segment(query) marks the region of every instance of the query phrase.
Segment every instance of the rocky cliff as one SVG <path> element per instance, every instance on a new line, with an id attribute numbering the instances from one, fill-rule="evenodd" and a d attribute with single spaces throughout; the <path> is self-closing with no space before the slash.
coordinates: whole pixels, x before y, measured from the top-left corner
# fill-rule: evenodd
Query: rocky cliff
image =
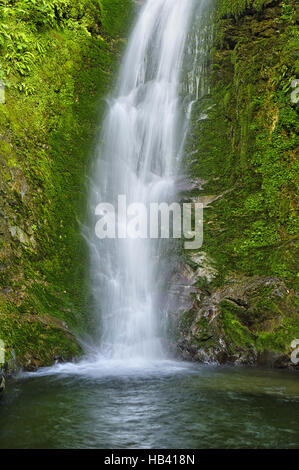
<path id="1" fill-rule="evenodd" d="M 2 90 L 0 108 L 0 234 L 0 339 L 4 342 L 6 367 L 12 368 L 14 363 L 32 369 L 39 365 L 51 364 L 55 358 L 67 359 L 80 354 L 81 348 L 74 336 L 88 321 L 84 283 L 87 255 L 80 232 L 84 212 L 86 171 L 99 119 L 99 112 L 105 109 L 103 98 L 111 89 L 130 19 L 131 0 L 10 0 L 0 2 L 0 49 Z"/>
<path id="2" fill-rule="evenodd" d="M 186 160 L 194 190 L 187 197 L 204 204 L 204 241 L 201 251 L 185 253 L 186 262 L 182 269 L 182 276 L 189 285 L 192 300 L 187 311 L 180 319 L 179 335 L 179 351 L 184 357 L 202 361 L 251 363 L 258 361 L 279 366 L 291 365 L 292 341 L 299 336 L 298 293 L 298 212 L 298 161 L 296 154 L 298 147 L 298 106 L 291 97 L 293 80 L 299 77 L 298 64 L 298 18 L 294 1 L 246 0 L 231 1 L 221 0 L 216 2 L 215 13 L 212 18 L 213 36 L 206 61 L 204 90 L 194 107 Z"/>

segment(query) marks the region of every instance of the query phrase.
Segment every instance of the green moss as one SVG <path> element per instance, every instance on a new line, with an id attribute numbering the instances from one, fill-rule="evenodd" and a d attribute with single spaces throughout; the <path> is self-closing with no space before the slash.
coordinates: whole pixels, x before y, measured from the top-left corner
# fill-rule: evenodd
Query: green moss
<path id="1" fill-rule="evenodd" d="M 243 325 L 238 320 L 235 315 L 226 310 L 223 306 L 222 309 L 221 319 L 225 335 L 227 336 L 230 345 L 236 346 L 246 351 L 247 351 L 253 348 L 255 343 L 255 337 L 251 331 Z"/>
<path id="2" fill-rule="evenodd" d="M 258 350 L 263 351 L 265 350 L 281 352 L 287 354 L 291 352 L 290 346 L 292 341 L 298 337 L 299 333 L 299 320 L 298 315 L 291 318 L 284 318 L 282 324 L 271 332 L 260 332 L 256 344 Z"/>
<path id="3" fill-rule="evenodd" d="M 297 210 L 298 176 L 298 106 L 291 102 L 291 82 L 297 76 L 298 58 L 296 51 L 298 44 L 295 5 L 295 1 L 264 1 L 256 2 L 249 0 L 230 2 L 219 0 L 214 27 L 215 36 L 205 82 L 209 83 L 209 91 L 194 105 L 191 131 L 187 146 L 187 165 L 193 180 L 202 179 L 206 182 L 201 190 L 193 190 L 189 197 L 195 198 L 204 195 L 216 195 L 221 196 L 204 211 L 204 238 L 202 250 L 211 259 L 218 273 L 217 277 L 203 289 L 208 296 L 230 285 L 232 276 L 242 279 L 250 285 L 250 279 L 278 279 L 287 287 L 288 295 L 269 297 L 270 289 L 266 287 L 248 293 L 248 307 L 239 306 L 231 302 L 222 305 L 222 320 L 226 333 L 233 343 L 246 349 L 251 347 L 255 334 L 260 348 L 267 346 L 288 352 L 290 336 L 298 337 L 299 331 L 291 328 L 291 334 L 284 334 L 285 330 L 280 324 L 288 324 L 292 318 L 298 318 L 298 312 L 292 305 L 296 298 L 295 291 L 298 287 L 298 230 L 299 220 Z M 198 119 L 203 114 L 207 114 L 209 119 Z M 203 283 L 199 280 L 197 284 L 201 289 Z M 280 341 L 275 342 L 276 334 Z"/>
<path id="4" fill-rule="evenodd" d="M 195 329 L 196 333 L 192 339 L 193 343 L 194 344 L 195 344 L 200 348 L 208 348 L 216 345 L 218 340 L 217 335 L 215 335 L 215 332 L 208 319 L 203 316 L 196 322 L 195 327 Z"/>
<path id="5" fill-rule="evenodd" d="M 222 314 L 221 319 L 225 333 L 229 339 L 231 344 L 241 348 L 245 351 L 255 349 L 259 352 L 267 351 L 278 352 L 285 354 L 290 354 L 291 350 L 291 342 L 298 337 L 299 329 L 299 318 L 295 316 L 291 318 L 285 317 L 280 325 L 269 332 L 260 331 L 253 334 L 251 330 L 243 325 L 238 319 L 236 315 L 230 312 L 226 307 L 222 306 Z"/>
<path id="6" fill-rule="evenodd" d="M 258 11 L 262 9 L 266 5 L 272 3 L 272 0 L 234 0 L 233 2 L 229 0 L 219 0 L 219 5 L 218 14 L 221 18 L 223 16 L 228 16 L 232 15 L 236 17 L 240 16 L 248 10 L 254 10 Z"/>
<path id="7" fill-rule="evenodd" d="M 181 319 L 180 324 L 180 329 L 184 330 L 188 330 L 191 326 L 195 318 L 196 314 L 197 313 L 193 310 L 192 310 L 185 312 Z"/>
<path id="8" fill-rule="evenodd" d="M 281 15 L 282 7 L 270 6 L 261 13 L 259 18 L 253 17 L 236 20 L 218 20 L 216 32 L 223 28 L 226 44 L 217 41 L 210 69 L 211 93 L 198 102 L 195 108 L 190 154 L 197 148 L 198 159 L 190 164 L 190 174 L 208 181 L 201 194 L 224 194 L 210 209 L 205 211 L 204 248 L 216 262 L 224 276 L 229 271 L 240 270 L 247 274 L 271 274 L 280 276 L 292 286 L 298 285 L 297 270 L 293 261 L 296 257 L 296 238 L 298 219 L 295 210 L 296 205 L 298 162 L 295 155 L 298 144 L 298 109 L 291 103 L 290 94 L 296 56 L 292 43 L 294 26 L 292 22 L 286 22 Z M 197 115 L 209 108 L 209 119 L 198 123 Z M 273 35 L 271 27 L 280 28 L 280 35 Z M 256 29 L 254 40 L 248 41 L 252 31 Z M 271 32 L 265 37 L 265 27 Z"/>
<path id="9" fill-rule="evenodd" d="M 132 2 L 120 0 L 98 0 L 101 9 L 102 17 L 102 23 L 105 30 L 111 34 L 116 36 L 123 35 L 127 32 L 129 15 L 131 14 L 132 8 Z"/>
<path id="10" fill-rule="evenodd" d="M 91 0 L 56 0 L 36 2 L 29 0 L 0 1 L 0 54 L 3 78 L 6 84 L 6 103 L 0 105 L 1 138 L 0 142 L 1 202 L 3 217 L 0 222 L 2 235 L 0 257 L 3 268 L 0 273 L 1 290 L 0 335 L 7 338 L 10 314 L 16 323 L 20 314 L 24 320 L 24 338 L 32 337 L 30 349 L 34 353 L 34 336 L 37 342 L 40 322 L 36 321 L 36 334 L 30 333 L 26 320 L 30 315 L 45 317 L 49 315 L 67 322 L 68 326 L 77 333 L 87 328 L 89 319 L 85 284 L 88 253 L 79 229 L 84 217 L 86 196 L 85 182 L 100 115 L 105 109 L 103 98 L 113 86 L 115 73 L 119 64 L 123 40 L 132 18 L 132 0 L 103 0 L 99 2 Z M 63 349 L 65 334 L 50 328 L 41 336 L 44 347 L 39 348 L 48 363 L 47 346 L 56 339 Z M 20 328 L 10 341 L 10 346 L 19 352 L 18 357 L 22 356 L 19 342 L 22 336 Z"/>
<path id="11" fill-rule="evenodd" d="M 80 355 L 81 349 L 74 337 L 65 329 L 61 325 L 57 325 L 54 317 L 52 322 L 50 318 L 36 318 L 30 315 L 22 316 L 14 312 L 13 305 L 11 310 L 7 311 L 7 315 L 1 315 L 0 320 L 0 324 L 1 338 L 5 346 L 5 360 L 7 364 L 11 364 L 13 360 L 16 360 L 18 365 L 31 369 L 41 365 L 45 366 L 53 364 L 54 358 L 59 358 L 67 360 Z"/>

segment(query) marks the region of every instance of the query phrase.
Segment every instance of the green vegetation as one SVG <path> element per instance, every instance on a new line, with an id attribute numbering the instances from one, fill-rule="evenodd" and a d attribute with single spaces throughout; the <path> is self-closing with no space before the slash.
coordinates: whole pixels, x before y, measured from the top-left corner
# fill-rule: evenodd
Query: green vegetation
<path id="1" fill-rule="evenodd" d="M 191 137 L 188 146 L 190 154 L 190 175 L 206 180 L 203 190 L 192 195 L 223 195 L 205 210 L 204 241 L 203 250 L 214 263 L 219 275 L 209 284 L 208 291 L 212 293 L 217 289 L 224 289 L 233 273 L 235 286 L 241 278 L 245 284 L 258 275 L 266 284 L 275 279 L 282 283 L 284 292 L 289 292 L 276 302 L 269 298 L 272 288 L 247 293 L 248 306 L 241 316 L 221 307 L 223 328 L 237 346 L 243 343 L 243 350 L 252 333 L 256 335 L 257 350 L 267 349 L 289 353 L 290 341 L 299 336 L 297 303 L 298 273 L 298 157 L 298 105 L 291 102 L 291 83 L 298 75 L 298 30 L 295 1 L 263 1 L 243 0 L 231 2 L 219 0 L 216 16 L 215 38 L 209 70 L 209 81 L 212 85 L 210 93 L 205 95 L 196 105 Z M 274 316 L 276 320 L 267 332 L 263 331 L 266 325 Z M 202 113 L 208 113 L 209 119 L 197 120 Z M 194 162 L 194 151 L 198 156 Z"/>
<path id="2" fill-rule="evenodd" d="M 232 16 L 239 17 L 247 11 L 260 11 L 264 7 L 274 2 L 271 0 L 236 0 L 232 1 L 228 0 L 222 0 L 219 2 L 218 15 L 221 18 L 225 16 Z"/>
<path id="3" fill-rule="evenodd" d="M 76 333 L 88 320 L 86 313 L 86 291 L 84 283 L 87 255 L 79 225 L 83 220 L 85 197 L 85 180 L 99 117 L 99 111 L 104 112 L 104 101 L 99 107 L 99 102 L 111 88 L 131 16 L 131 0 L 9 0 L 0 2 L 0 48 L 1 78 L 6 84 L 6 103 L 0 105 L 0 157 L 1 205 L 2 211 L 0 223 L 1 238 L 0 251 L 1 266 L 0 275 L 0 337 L 5 341 L 9 359 L 12 348 L 20 365 L 27 365 L 35 361 L 39 364 L 48 364 L 56 356 L 69 357 L 79 352 L 80 348 L 65 326 L 64 321 Z"/>

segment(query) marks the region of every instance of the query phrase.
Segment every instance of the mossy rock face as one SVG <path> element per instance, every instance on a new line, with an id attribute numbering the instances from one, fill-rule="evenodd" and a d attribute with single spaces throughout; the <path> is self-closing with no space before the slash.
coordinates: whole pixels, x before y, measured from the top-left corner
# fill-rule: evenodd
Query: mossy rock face
<path id="1" fill-rule="evenodd" d="M 45 315 L 40 316 L 36 315 L 27 315 L 11 314 L 7 316 L 1 316 L 0 323 L 1 333 L 6 338 L 5 347 L 5 358 L 4 369 L 8 372 L 12 372 L 21 367 L 27 370 L 34 370 L 39 367 L 44 366 L 49 366 L 56 361 L 63 362 L 78 357 L 82 354 L 82 350 L 75 336 L 70 332 L 66 323 L 53 316 Z"/>
<path id="2" fill-rule="evenodd" d="M 296 294 L 288 290 L 281 280 L 276 278 L 255 276 L 250 278 L 242 275 L 230 275 L 221 287 L 212 289 L 210 294 L 198 287 L 192 309 L 184 314 L 180 319 L 179 328 L 180 334 L 178 344 L 179 352 L 186 358 L 206 362 L 250 364 L 257 362 L 267 362 L 279 365 L 291 365 L 290 356 L 292 352 L 291 343 L 298 336 L 299 328 L 299 318 L 295 300 L 297 299 Z"/>
<path id="3" fill-rule="evenodd" d="M 204 240 L 201 252 L 185 253 L 185 261 L 194 271 L 191 281 L 200 290 L 192 311 L 193 322 L 181 322 L 181 337 L 186 349 L 193 345 L 193 358 L 203 346 L 200 331 L 207 336 L 207 324 L 196 330 L 196 324 L 206 313 L 207 308 L 213 308 L 219 313 L 209 323 L 208 331 L 225 353 L 222 358 L 233 361 L 256 361 L 272 357 L 271 364 L 280 362 L 275 355 L 285 358 L 280 363 L 291 365 L 291 341 L 299 337 L 298 292 L 298 234 L 299 220 L 297 211 L 298 185 L 298 104 L 291 102 L 292 82 L 298 75 L 298 30 L 295 1 L 265 1 L 243 0 L 232 2 L 218 0 L 214 17 L 214 39 L 209 48 L 210 57 L 206 62 L 204 79 L 200 78 L 205 89 L 194 106 L 185 162 L 194 185 L 189 197 L 196 201 L 211 201 L 204 211 Z M 201 264 L 193 261 L 200 258 L 202 251 L 216 274 L 209 280 L 207 267 L 203 270 Z M 210 351 L 210 360 L 217 360 L 216 347 Z M 190 310 L 185 316 L 190 320 Z M 192 344 L 200 339 L 199 345 Z"/>
<path id="4" fill-rule="evenodd" d="M 13 0 L 0 7 L 0 53 L 1 63 L 0 78 L 5 84 L 5 103 L 0 103 L 0 209 L 0 336 L 9 350 L 15 351 L 17 362 L 27 368 L 27 364 L 48 365 L 56 355 L 65 358 L 78 355 L 82 348 L 69 331 L 79 334 L 90 324 L 85 282 L 88 254 L 79 229 L 84 218 L 86 199 L 85 183 L 100 116 L 105 110 L 104 96 L 112 89 L 120 59 L 120 55 L 131 20 L 132 0 L 55 0 L 36 2 Z M 49 318 L 57 318 L 68 325 L 69 330 L 53 325 Z"/>

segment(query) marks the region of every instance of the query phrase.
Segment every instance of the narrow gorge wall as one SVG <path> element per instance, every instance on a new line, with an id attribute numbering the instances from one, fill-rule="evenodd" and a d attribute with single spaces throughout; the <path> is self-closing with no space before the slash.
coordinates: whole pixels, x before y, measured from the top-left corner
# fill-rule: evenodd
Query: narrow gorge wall
<path id="1" fill-rule="evenodd" d="M 5 343 L 6 361 L 11 369 L 15 360 L 20 365 L 31 368 L 52 363 L 55 357 L 69 358 L 80 353 L 81 348 L 73 336 L 87 320 L 84 282 L 87 256 L 80 233 L 79 221 L 84 219 L 86 170 L 99 120 L 99 112 L 105 109 L 103 98 L 111 88 L 129 24 L 132 4 L 130 0 L 44 0 L 37 2 L 22 0 L 0 1 L 0 56 L 1 60 L 0 79 L 5 83 L 5 102 L 0 104 L 0 203 L 1 207 L 0 230 L 1 237 L 0 254 L 0 338 Z"/>
<path id="2" fill-rule="evenodd" d="M 298 200 L 298 160 L 295 155 L 298 148 L 298 105 L 291 102 L 291 82 L 298 76 L 298 18 L 294 1 L 256 1 L 244 0 L 232 1 L 221 0 L 217 2 L 214 20 L 214 39 L 207 64 L 205 79 L 209 85 L 193 108 L 192 126 L 187 151 L 187 161 L 190 177 L 196 186 L 190 197 L 204 204 L 204 244 L 199 252 L 186 253 L 184 273 L 192 285 L 192 306 L 180 321 L 179 348 L 184 357 L 202 361 L 233 362 L 252 362 L 257 360 L 279 366 L 290 365 L 291 342 L 299 336 L 298 297 L 298 278 L 296 262 L 298 258 L 298 216 L 296 212 Z"/>

